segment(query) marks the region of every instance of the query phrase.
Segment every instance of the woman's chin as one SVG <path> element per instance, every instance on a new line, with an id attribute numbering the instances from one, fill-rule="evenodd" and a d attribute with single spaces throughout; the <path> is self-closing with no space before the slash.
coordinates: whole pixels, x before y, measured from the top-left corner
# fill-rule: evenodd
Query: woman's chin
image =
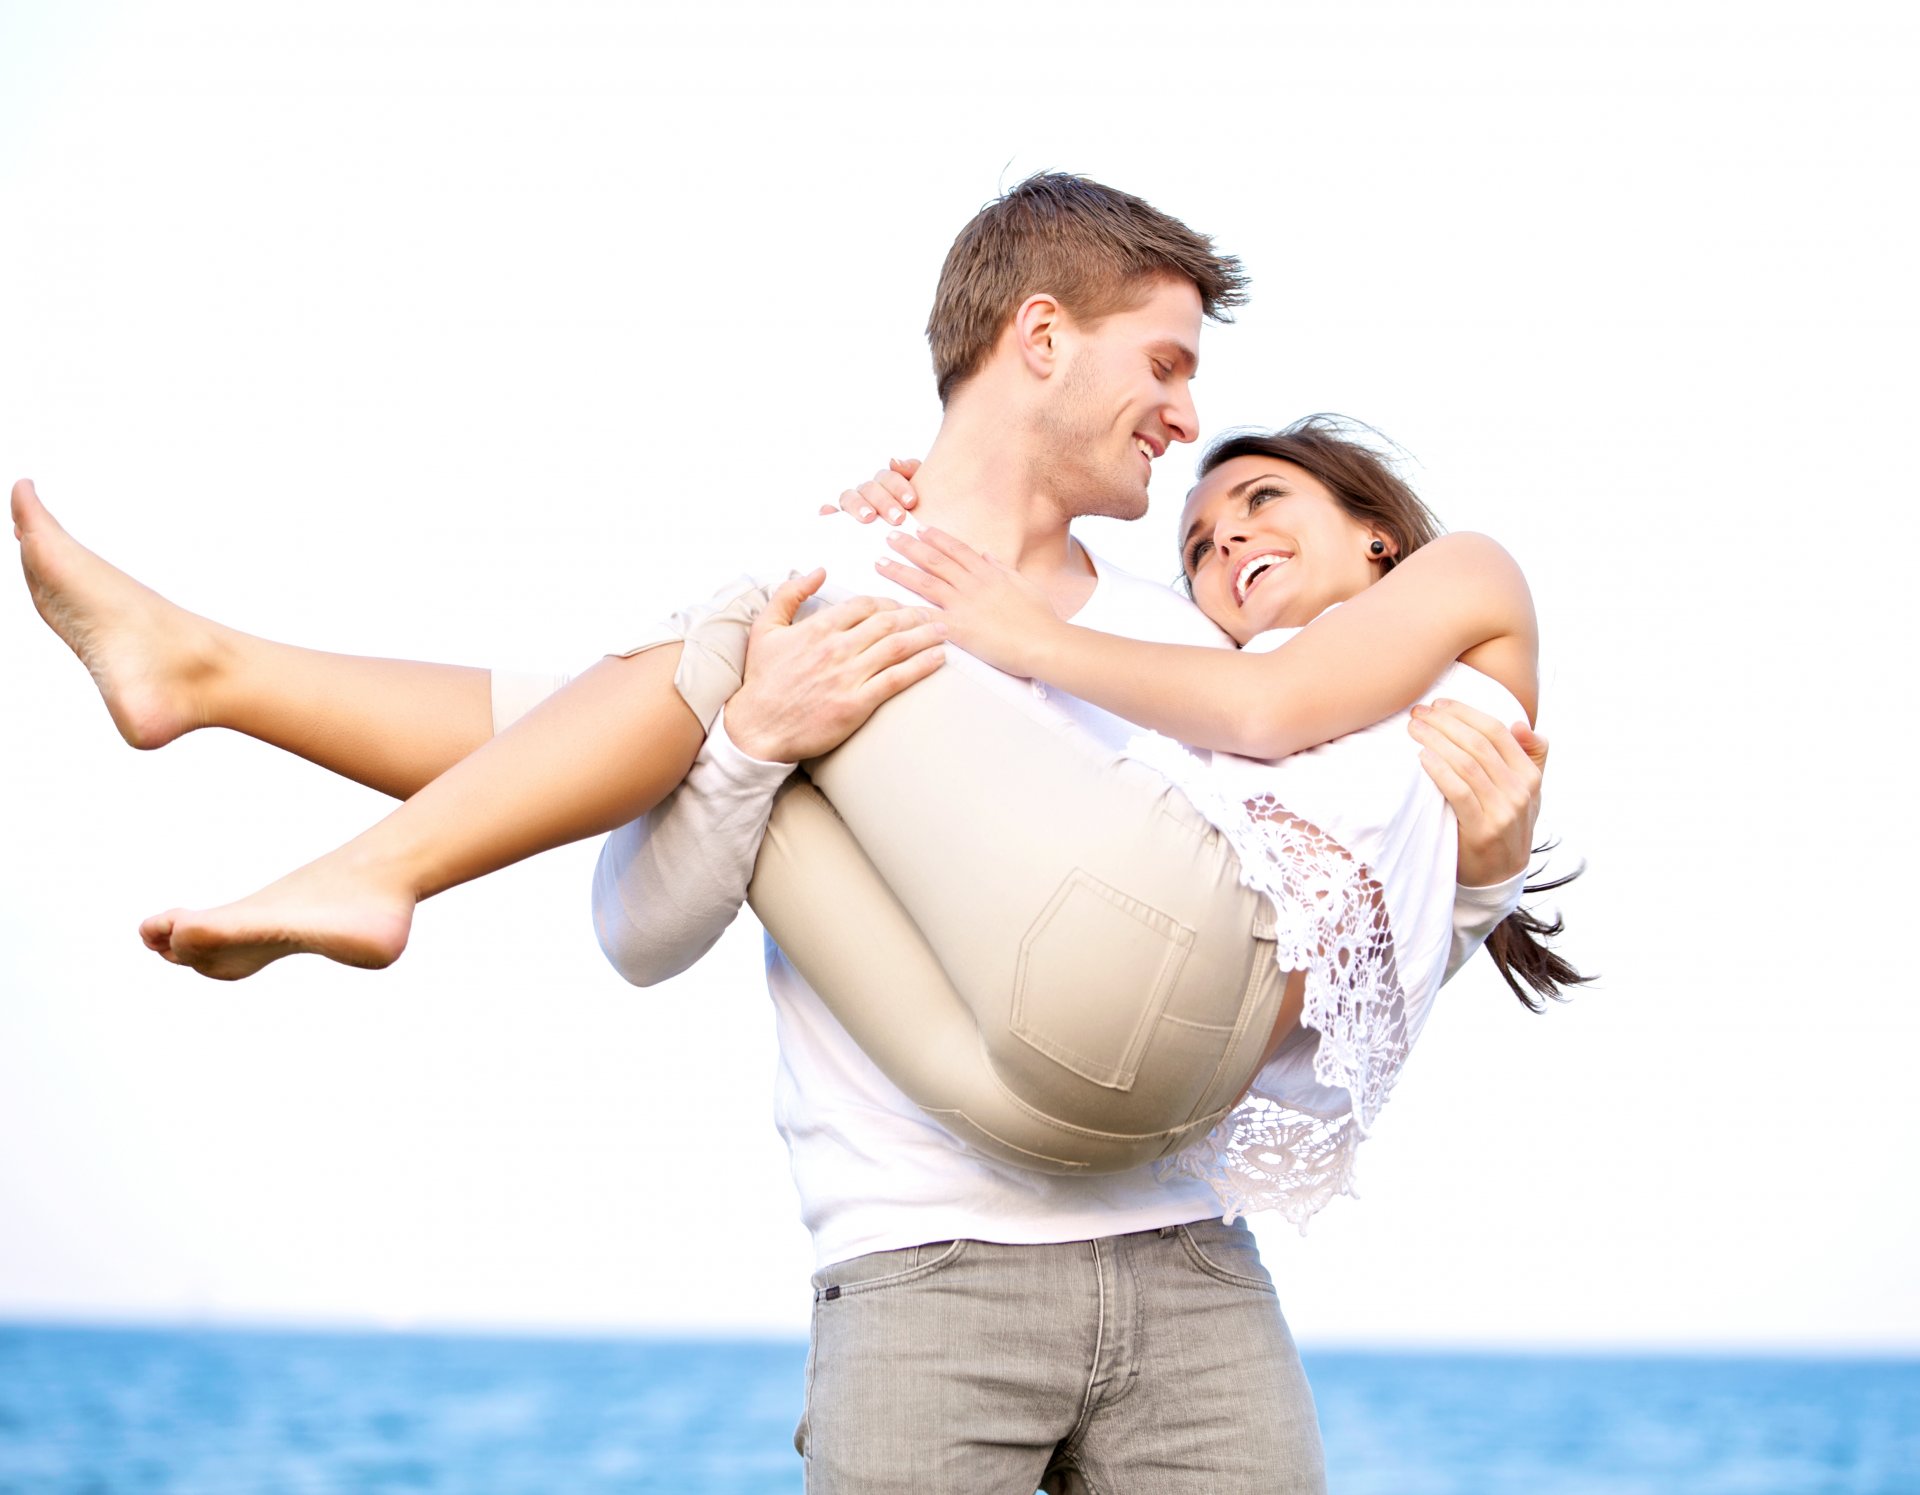
<path id="1" fill-rule="evenodd" d="M 1262 634 L 1278 628 L 1294 626 L 1285 619 L 1289 611 L 1285 598 L 1261 598 L 1256 591 L 1239 609 L 1226 630 L 1242 646 Z"/>

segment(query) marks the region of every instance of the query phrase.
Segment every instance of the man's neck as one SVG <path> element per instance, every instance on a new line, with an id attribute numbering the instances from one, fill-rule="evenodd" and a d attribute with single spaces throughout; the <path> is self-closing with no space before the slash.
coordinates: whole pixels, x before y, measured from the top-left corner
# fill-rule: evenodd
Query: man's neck
<path id="1" fill-rule="evenodd" d="M 920 521 L 950 532 L 1015 569 L 1044 590 L 1064 617 L 1073 614 L 1090 598 L 1096 579 L 1089 557 L 1069 534 L 1070 509 L 1043 481 L 1044 466 L 1028 448 L 1026 435 L 964 409 L 950 409 L 912 484 L 920 499 L 915 511 Z"/>

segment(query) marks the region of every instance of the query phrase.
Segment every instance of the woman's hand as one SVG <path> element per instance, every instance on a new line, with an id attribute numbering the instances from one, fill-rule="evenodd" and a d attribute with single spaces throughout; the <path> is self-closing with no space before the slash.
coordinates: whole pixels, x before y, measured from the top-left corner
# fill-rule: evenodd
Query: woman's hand
<path id="1" fill-rule="evenodd" d="M 837 504 L 823 504 L 818 512 L 825 517 L 843 511 L 865 524 L 884 514 L 889 524 L 897 526 L 905 522 L 906 512 L 917 505 L 917 496 L 909 483 L 921 465 L 919 459 L 895 459 L 871 479 L 855 488 L 842 491 Z"/>
<path id="2" fill-rule="evenodd" d="M 1030 676 L 1048 638 L 1063 626 L 1040 588 L 1005 566 L 939 529 L 927 528 L 915 537 L 902 532 L 890 535 L 887 542 L 913 565 L 882 558 L 875 567 L 895 582 L 939 607 L 950 639 L 971 654 L 1009 673 Z"/>

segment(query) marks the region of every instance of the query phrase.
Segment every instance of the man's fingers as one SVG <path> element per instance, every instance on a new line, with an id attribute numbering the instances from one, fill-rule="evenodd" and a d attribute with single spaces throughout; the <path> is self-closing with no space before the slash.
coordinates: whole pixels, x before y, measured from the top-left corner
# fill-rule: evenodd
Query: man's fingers
<path id="1" fill-rule="evenodd" d="M 897 608 L 901 605 L 890 599 L 860 594 L 821 609 L 797 626 L 818 634 L 839 633 L 856 626 L 878 613 Z"/>
<path id="2" fill-rule="evenodd" d="M 1472 813 L 1479 802 L 1473 790 L 1448 761 L 1431 748 L 1421 748 L 1418 758 L 1423 768 L 1435 783 L 1454 810 L 1457 817 Z"/>
<path id="3" fill-rule="evenodd" d="M 900 662 L 880 671 L 869 680 L 862 693 L 862 704 L 870 711 L 914 683 L 925 678 L 945 663 L 945 650 L 941 647 L 926 647 Z"/>
<path id="4" fill-rule="evenodd" d="M 1530 772 L 1531 766 L 1524 751 L 1501 722 L 1484 712 L 1458 701 L 1442 699 L 1418 713 L 1460 744 L 1481 754 L 1483 762 L 1487 761 L 1481 749 L 1489 750 L 1510 768 L 1524 776 Z M 1488 761 L 1488 767 L 1493 770 L 1496 765 Z"/>
<path id="5" fill-rule="evenodd" d="M 1491 807 L 1498 799 L 1498 789 L 1486 766 L 1465 746 L 1448 735 L 1423 716 L 1414 720 L 1411 733 L 1422 746 L 1422 762 L 1431 757 L 1447 765 L 1452 775 L 1476 803 L 1483 807 Z"/>
<path id="6" fill-rule="evenodd" d="M 1444 708 L 1417 708 L 1413 721 L 1472 756 L 1493 784 L 1511 799 L 1527 799 L 1537 791 L 1539 771 L 1504 725 L 1478 711 L 1450 702 Z"/>
<path id="7" fill-rule="evenodd" d="M 774 589 L 756 624 L 774 627 L 791 625 L 799 607 L 823 585 L 826 574 L 824 568 L 817 568 L 803 576 L 790 579 Z"/>
<path id="8" fill-rule="evenodd" d="M 897 630 L 875 638 L 866 645 L 852 663 L 854 667 L 877 674 L 914 655 L 945 643 L 946 627 L 938 621 L 925 621 L 911 628 Z"/>
<path id="9" fill-rule="evenodd" d="M 842 632 L 835 643 L 838 658 L 851 659 L 884 640 L 924 628 L 934 628 L 944 636 L 945 626 L 936 622 L 933 612 L 929 609 L 896 606 L 879 613 Z"/>
<path id="10" fill-rule="evenodd" d="M 1516 741 L 1533 765 L 1536 771 L 1543 774 L 1547 762 L 1549 746 L 1548 740 L 1523 722 L 1512 724 L 1510 729 Z"/>

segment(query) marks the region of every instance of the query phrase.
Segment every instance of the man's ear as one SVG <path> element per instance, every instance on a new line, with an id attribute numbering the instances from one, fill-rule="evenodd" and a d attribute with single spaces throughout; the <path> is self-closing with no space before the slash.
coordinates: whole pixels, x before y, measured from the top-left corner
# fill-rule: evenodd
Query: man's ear
<path id="1" fill-rule="evenodd" d="M 1039 293 L 1027 298 L 1015 311 L 1011 325 L 1015 346 L 1027 371 L 1039 378 L 1048 378 L 1057 365 L 1061 351 L 1057 339 L 1066 319 L 1063 307 L 1050 295 Z"/>

